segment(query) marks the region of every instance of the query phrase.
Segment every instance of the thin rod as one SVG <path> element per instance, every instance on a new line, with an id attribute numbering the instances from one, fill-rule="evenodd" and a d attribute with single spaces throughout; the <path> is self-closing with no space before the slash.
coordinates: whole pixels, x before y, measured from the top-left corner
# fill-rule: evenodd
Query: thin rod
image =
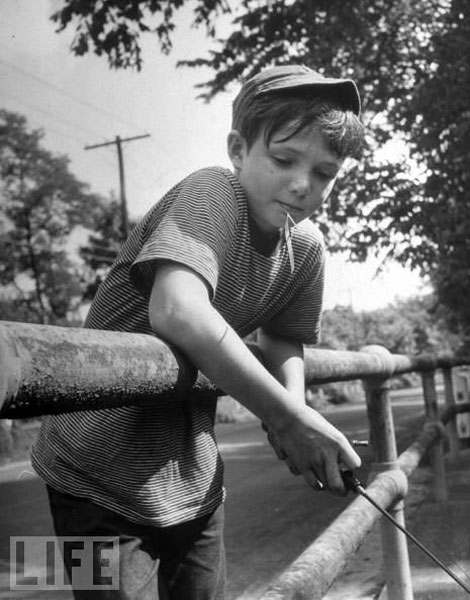
<path id="1" fill-rule="evenodd" d="M 430 558 L 454 580 L 459 585 L 470 595 L 470 588 L 448 567 L 433 553 L 427 548 L 412 534 L 397 521 L 384 509 L 378 505 L 372 497 L 370 497 L 362 486 L 357 485 L 356 488 L 357 492 L 365 498 L 384 516 L 390 521 L 412 541 Z"/>

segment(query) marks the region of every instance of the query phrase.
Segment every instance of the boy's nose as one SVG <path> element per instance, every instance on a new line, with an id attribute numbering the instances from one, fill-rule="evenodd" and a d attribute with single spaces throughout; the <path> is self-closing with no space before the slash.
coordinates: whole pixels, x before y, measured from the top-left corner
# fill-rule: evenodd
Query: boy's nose
<path id="1" fill-rule="evenodd" d="M 289 186 L 289 191 L 299 197 L 302 198 L 306 196 L 310 193 L 311 189 L 310 178 L 306 175 L 300 174 L 293 178 Z"/>

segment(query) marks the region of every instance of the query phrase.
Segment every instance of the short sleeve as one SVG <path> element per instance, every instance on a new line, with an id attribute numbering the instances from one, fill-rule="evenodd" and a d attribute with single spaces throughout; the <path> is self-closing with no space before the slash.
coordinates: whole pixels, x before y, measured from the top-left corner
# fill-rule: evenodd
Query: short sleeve
<path id="1" fill-rule="evenodd" d="M 157 263 L 162 260 L 177 262 L 191 268 L 205 279 L 214 294 L 220 270 L 236 228 L 237 212 L 237 203 L 235 194 L 230 182 L 223 173 L 215 169 L 206 169 L 192 174 L 173 190 L 172 198 L 167 201 L 160 220 L 149 226 L 148 236 L 139 253 L 131 267 L 130 276 L 132 282 L 147 298 L 152 287 Z"/>
<path id="2" fill-rule="evenodd" d="M 322 311 L 325 273 L 325 248 L 322 240 L 315 248 L 313 253 L 306 259 L 302 269 L 302 282 L 292 295 L 291 300 L 285 308 L 263 325 L 263 329 L 268 333 L 291 338 L 308 345 L 317 344 L 320 338 L 321 316 Z"/>

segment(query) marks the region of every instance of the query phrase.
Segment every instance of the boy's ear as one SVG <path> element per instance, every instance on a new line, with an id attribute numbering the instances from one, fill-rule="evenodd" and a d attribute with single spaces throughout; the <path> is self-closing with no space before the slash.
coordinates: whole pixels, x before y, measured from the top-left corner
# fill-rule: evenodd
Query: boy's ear
<path id="1" fill-rule="evenodd" d="M 231 130 L 228 135 L 227 140 L 227 147 L 228 155 L 231 161 L 233 166 L 236 171 L 241 169 L 246 147 L 246 143 L 244 139 L 240 133 L 236 130 Z"/>

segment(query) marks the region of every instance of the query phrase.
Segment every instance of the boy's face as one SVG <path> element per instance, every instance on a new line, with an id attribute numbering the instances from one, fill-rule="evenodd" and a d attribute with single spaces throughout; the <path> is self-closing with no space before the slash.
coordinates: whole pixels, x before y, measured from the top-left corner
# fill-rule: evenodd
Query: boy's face
<path id="1" fill-rule="evenodd" d="M 343 161 L 331 152 L 320 133 L 314 128 L 308 127 L 286 140 L 287 130 L 276 131 L 268 147 L 265 143 L 262 131 L 249 150 L 244 139 L 236 131 L 229 134 L 229 153 L 240 182 L 246 193 L 251 217 L 262 231 L 272 235 L 285 225 L 286 213 L 297 223 L 311 216 L 327 198 L 332 189 Z"/>

